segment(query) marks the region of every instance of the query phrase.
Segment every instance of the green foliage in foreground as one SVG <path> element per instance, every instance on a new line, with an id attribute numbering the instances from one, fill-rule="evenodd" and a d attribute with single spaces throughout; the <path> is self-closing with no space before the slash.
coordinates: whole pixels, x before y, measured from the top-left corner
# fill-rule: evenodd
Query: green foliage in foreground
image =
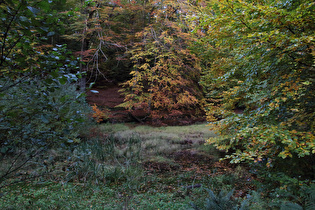
<path id="1" fill-rule="evenodd" d="M 64 185 L 51 183 L 49 184 L 41 184 L 37 185 L 27 184 L 22 186 L 17 184 L 13 190 L 11 187 L 11 192 L 5 195 L 0 198 L 1 202 L 0 207 L 3 209 L 13 208 L 11 209 L 26 209 L 30 208 L 35 209 L 41 208 L 42 209 L 119 209 L 125 208 L 138 209 L 186 209 L 189 202 L 189 199 L 183 202 L 177 201 L 172 199 L 172 194 L 163 193 L 149 194 L 138 194 L 130 196 L 119 192 L 109 187 L 101 185 L 87 188 L 79 185 L 71 184 Z"/>
<path id="2" fill-rule="evenodd" d="M 56 84 L 48 86 L 42 80 L 28 80 L 9 89 L 5 95 L 1 95 L 0 100 L 0 149 L 0 186 L 2 186 L 2 182 L 13 175 L 20 169 L 25 167 L 30 164 L 38 164 L 39 167 L 42 163 L 40 159 L 37 163 L 38 155 L 43 155 L 48 149 L 55 148 L 64 148 L 74 143 L 80 142 L 79 136 L 82 128 L 87 126 L 86 122 L 89 109 L 82 96 L 75 91 L 75 86 L 66 83 L 66 85 Z"/>
<path id="3" fill-rule="evenodd" d="M 260 210 L 269 209 L 292 210 L 303 210 L 301 209 L 311 210 L 315 208 L 315 195 L 314 197 L 315 189 L 315 185 L 310 185 L 312 186 L 302 188 L 300 192 L 301 193 L 299 199 L 288 192 L 286 195 L 275 194 L 276 196 L 272 199 L 261 196 L 263 194 L 253 191 L 247 195 L 247 197 L 243 199 L 233 197 L 234 189 L 230 191 L 226 192 L 222 190 L 216 193 L 210 189 L 206 189 L 208 196 L 203 205 L 204 209 L 200 206 L 198 207 L 195 203 L 191 203 L 191 206 L 196 210 L 200 209 L 211 210 L 244 210 L 251 209 Z M 298 203 L 303 203 L 304 208 Z M 275 193 L 280 193 L 279 191 Z"/>
<path id="4" fill-rule="evenodd" d="M 53 10 L 56 2 L 44 0 L 40 2 L 36 1 L 14 1 L 2 1 L 0 7 L 1 27 L 3 33 L 0 39 L 1 43 L 0 66 L 0 162 L 0 189 L 5 180 L 30 164 L 37 165 L 43 164 L 34 160 L 48 149 L 55 147 L 63 147 L 78 141 L 79 131 L 84 125 L 89 109 L 82 94 L 77 92 L 74 83 L 80 75 L 70 74 L 80 65 L 67 49 L 65 45 L 47 45 L 49 39 L 53 40 L 55 34 L 62 31 L 62 27 L 58 27 L 61 19 L 57 12 Z"/>
<path id="5" fill-rule="evenodd" d="M 79 136 L 82 128 L 87 126 L 89 107 L 85 101 L 84 95 L 76 91 L 76 86 L 71 83 L 77 80 L 77 75 L 71 74 L 70 69 L 75 68 L 77 61 L 69 56 L 65 46 L 58 46 L 48 52 L 44 52 L 39 56 L 38 65 L 42 67 L 42 74 L 31 74 L 31 72 L 27 72 L 19 77 L 13 79 L 8 75 L 0 79 L 0 170 L 0 188 L 3 181 L 14 174 L 20 169 L 30 164 L 40 164 L 33 159 L 50 148 L 61 148 L 80 141 Z"/>
<path id="6" fill-rule="evenodd" d="M 306 188 L 302 191 L 304 195 L 298 199 L 291 195 L 283 196 L 279 194 L 272 198 L 262 197 L 263 193 L 259 193 L 255 191 L 248 194 L 246 198 L 238 198 L 233 196 L 233 190 L 226 191 L 214 190 L 203 188 L 193 189 L 189 195 L 185 193 L 180 193 L 182 188 L 178 188 L 177 191 L 169 191 L 158 189 L 153 186 L 151 190 L 146 192 L 134 191 L 127 192 L 125 189 L 127 183 L 120 185 L 107 185 L 101 184 L 89 185 L 85 185 L 81 183 L 71 183 L 65 184 L 49 182 L 40 182 L 36 183 L 26 183 L 13 185 L 8 188 L 4 188 L 0 198 L 0 208 L 5 209 L 66 209 L 120 209 L 124 208 L 133 209 L 194 209 L 211 210 L 222 209 L 226 210 L 237 209 L 277 209 L 286 210 L 293 209 L 298 210 L 303 209 L 310 210 L 314 209 L 315 204 L 314 191 L 314 186 Z M 144 182 L 138 185 L 144 185 Z M 165 183 L 164 187 L 168 186 Z"/>
<path id="7" fill-rule="evenodd" d="M 84 101 L 84 97 L 75 91 L 75 86 L 68 83 L 63 85 L 56 83 L 48 86 L 44 81 L 37 79 L 30 79 L 7 90 L 5 95 L 1 95 L 0 105 L 1 109 L 0 115 L 1 119 L 0 134 L 1 139 L 0 144 L 2 151 L 12 149 L 16 146 L 25 149 L 41 146 L 45 146 L 49 147 L 57 144 L 61 147 L 61 144 L 71 143 L 77 141 L 77 137 L 89 110 L 88 106 Z"/>

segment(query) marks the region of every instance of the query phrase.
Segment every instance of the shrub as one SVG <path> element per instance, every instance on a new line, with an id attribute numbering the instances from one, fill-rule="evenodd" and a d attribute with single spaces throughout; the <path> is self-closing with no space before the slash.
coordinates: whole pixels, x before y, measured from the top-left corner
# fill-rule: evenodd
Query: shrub
<path id="1" fill-rule="evenodd" d="M 27 162 L 40 153 L 54 147 L 63 147 L 80 141 L 78 137 L 81 129 L 85 126 L 85 121 L 90 108 L 85 102 L 84 96 L 76 91 L 74 86 L 67 82 L 63 85 L 58 81 L 48 84 L 44 80 L 38 79 L 28 79 L 21 83 L 17 84 L 6 91 L 6 94 L 0 95 L 0 163 L 6 161 L 0 173 L 0 183 L 8 176 L 22 167 L 26 166 Z M 7 162 L 8 157 L 12 157 L 12 162 Z"/>
<path id="2" fill-rule="evenodd" d="M 205 202 L 204 207 L 204 209 L 209 210 L 219 210 L 238 209 L 237 207 L 237 203 L 233 200 L 231 198 L 233 194 L 234 190 L 229 191 L 231 192 L 225 193 L 223 190 L 221 191 L 216 195 L 212 190 L 208 189 L 207 190 L 209 195 Z M 199 208 L 193 203 L 192 204 L 192 208 L 198 210 Z"/>
<path id="3" fill-rule="evenodd" d="M 97 122 L 98 123 L 103 122 L 101 121 L 105 121 L 109 119 L 109 110 L 105 108 L 103 109 L 98 108 L 96 104 L 95 103 L 92 107 L 93 112 L 92 116 Z"/>
<path id="4" fill-rule="evenodd" d="M 6 95 L 2 96 L 0 103 L 1 110 L 0 114 L 1 118 L 0 132 L 1 144 L 2 148 L 10 146 L 15 146 L 27 148 L 36 146 L 50 146 L 76 142 L 79 130 L 86 117 L 89 107 L 85 104 L 83 96 L 75 91 L 75 86 L 68 84 L 62 85 L 50 92 L 44 84 L 39 80 L 31 80 L 18 85 L 8 91 Z"/>

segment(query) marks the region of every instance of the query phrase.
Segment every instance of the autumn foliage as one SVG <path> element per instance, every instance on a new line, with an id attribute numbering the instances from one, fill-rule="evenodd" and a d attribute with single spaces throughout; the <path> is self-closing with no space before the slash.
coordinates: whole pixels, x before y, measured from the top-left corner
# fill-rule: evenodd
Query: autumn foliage
<path id="1" fill-rule="evenodd" d="M 106 121 L 109 117 L 109 110 L 108 110 L 104 108 L 105 109 L 101 109 L 95 104 L 91 106 L 93 111 L 92 116 L 96 121 L 98 123 L 103 122 L 101 121 Z"/>
<path id="2" fill-rule="evenodd" d="M 194 40 L 190 35 L 187 27 L 185 27 L 177 11 L 184 9 L 180 4 L 172 2 L 155 1 L 157 6 L 152 12 L 152 19 L 151 24 L 147 25 L 144 29 L 136 34 L 136 39 L 140 41 L 134 44 L 129 52 L 133 63 L 133 69 L 130 73 L 131 79 L 123 83 L 125 98 L 125 103 L 121 105 L 129 110 L 144 109 L 150 118 L 154 120 L 166 119 L 184 116 L 186 112 L 197 116 L 201 114 L 203 97 L 201 88 L 198 83 L 200 78 L 200 74 L 199 59 L 189 50 L 189 46 Z"/>
<path id="3" fill-rule="evenodd" d="M 198 198 L 208 184 L 213 190 L 205 206 L 230 203 L 232 194 L 237 195 L 233 201 L 241 202 L 234 208 L 263 209 L 303 209 L 315 209 L 315 96 L 315 47 L 315 1 L 309 0 L 85 0 L 1 0 L 0 5 L 1 29 L 0 42 L 0 200 L 19 201 L 16 206 L 42 206 L 42 202 L 32 195 L 22 194 L 21 190 L 36 188 L 39 196 L 48 187 L 65 189 L 65 185 L 54 186 L 50 181 L 66 183 L 71 188 L 75 187 L 77 181 L 83 181 L 83 188 L 98 187 L 100 180 L 110 201 L 116 195 L 118 204 L 131 209 L 139 205 L 144 193 L 155 199 L 158 191 L 152 194 L 151 186 L 161 188 L 161 180 L 154 184 L 154 178 L 161 179 L 163 165 L 167 170 L 167 187 L 161 190 L 175 203 Z M 178 127 L 168 127 L 171 133 L 164 133 L 162 128 L 148 130 L 148 126 L 138 129 L 128 123 L 127 132 L 123 132 L 125 126 L 95 125 L 90 118 L 98 123 L 107 122 L 113 123 L 134 121 L 158 126 L 173 125 Z M 115 94 L 107 94 L 107 101 L 99 94 L 93 105 L 86 89 L 95 86 L 98 90 L 115 88 Z M 211 131 L 207 134 L 200 128 L 204 125 L 184 127 L 185 133 L 178 126 L 206 118 Z M 214 194 L 220 189 L 231 189 L 237 186 L 236 192 Z M 69 200 L 61 198 L 56 190 L 57 206 Z M 94 208 L 104 208 L 104 202 L 96 202 Z M 84 200 L 84 206 L 92 207 L 91 202 Z M 165 195 L 159 193 L 159 201 L 165 200 Z M 202 177 L 191 176 L 190 172 L 199 173 Z M 11 210 L 15 206 L 0 203 Z M 15 189 L 17 197 L 8 192 Z M 156 202 L 165 207 L 166 202 Z M 247 207 L 248 202 L 256 205 Z M 159 171 L 158 176 L 150 176 Z M 210 136 L 202 141 L 204 135 Z M 100 106 L 105 100 L 107 105 Z"/>
<path id="4" fill-rule="evenodd" d="M 210 102 L 207 107 L 207 113 L 208 119 L 211 123 L 211 129 L 215 129 L 220 135 L 215 138 L 209 139 L 208 143 L 216 145 L 219 149 L 229 151 L 231 155 L 225 156 L 235 163 L 244 161 L 265 163 L 268 167 L 277 166 L 285 159 L 292 161 L 295 168 L 311 167 L 308 157 L 314 157 L 315 150 L 314 125 L 315 119 L 314 88 L 314 12 L 314 3 L 310 1 L 248 1 L 234 0 L 232 1 L 205 1 L 207 6 L 200 6 L 198 16 L 190 18 L 194 24 L 198 25 L 195 30 L 196 36 L 200 37 L 199 46 L 205 46 L 204 52 L 201 56 L 208 58 L 207 67 L 204 71 L 203 83 L 207 90 Z M 235 109 L 243 109 L 243 114 L 235 113 Z M 197 34 L 198 30 L 202 30 L 204 35 Z M 195 49 L 199 53 L 203 50 Z"/>

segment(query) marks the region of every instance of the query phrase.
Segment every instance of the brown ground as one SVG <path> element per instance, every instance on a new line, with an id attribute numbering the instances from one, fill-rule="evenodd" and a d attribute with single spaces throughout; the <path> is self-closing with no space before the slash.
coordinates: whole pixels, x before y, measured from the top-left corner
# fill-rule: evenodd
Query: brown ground
<path id="1" fill-rule="evenodd" d="M 96 104 L 100 109 L 105 108 L 109 110 L 110 112 L 110 117 L 108 121 L 115 123 L 130 122 L 134 121 L 140 123 L 146 114 L 144 111 L 140 110 L 135 111 L 131 112 L 133 114 L 131 115 L 130 116 L 129 111 L 123 108 L 117 107 L 116 106 L 124 102 L 124 97 L 119 91 L 121 88 L 117 86 L 113 86 L 105 89 L 95 88 L 91 89 L 100 92 L 98 93 L 94 93 L 91 91 L 87 91 L 87 100 L 90 105 L 92 105 Z"/>
<path id="2" fill-rule="evenodd" d="M 123 96 L 117 91 L 121 89 L 120 88 L 116 86 L 105 89 L 94 88 L 91 90 L 96 90 L 100 92 L 98 93 L 92 93 L 91 91 L 87 91 L 87 100 L 91 105 L 96 104 L 97 106 L 113 108 L 118 105 L 122 103 L 124 100 Z"/>
<path id="3" fill-rule="evenodd" d="M 89 90 L 87 93 L 87 100 L 90 105 L 96 105 L 101 108 L 108 108 L 110 111 L 110 117 L 109 122 L 133 122 L 157 125 L 159 126 L 164 125 L 186 125 L 191 124 L 195 122 L 200 122 L 206 119 L 200 118 L 195 119 L 183 118 L 181 116 L 175 117 L 173 119 L 165 121 L 152 122 L 147 116 L 146 112 L 143 110 L 135 110 L 130 112 L 122 108 L 116 107 L 118 105 L 124 102 L 124 97 L 119 91 L 121 88 L 117 86 L 113 86 L 105 89 L 95 88 L 91 89 L 100 92 L 98 93 L 94 93 Z"/>

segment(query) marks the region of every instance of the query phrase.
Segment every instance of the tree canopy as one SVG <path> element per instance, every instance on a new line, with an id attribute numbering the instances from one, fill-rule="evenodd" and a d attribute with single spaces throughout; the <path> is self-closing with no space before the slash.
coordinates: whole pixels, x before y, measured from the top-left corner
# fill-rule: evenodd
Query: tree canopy
<path id="1" fill-rule="evenodd" d="M 191 20 L 196 26 L 194 33 L 200 38 L 197 48 L 201 46 L 203 50 L 198 49 L 199 55 L 208 60 L 202 82 L 206 87 L 210 103 L 207 108 L 207 115 L 212 127 L 220 133 L 218 137 L 210 139 L 207 142 L 216 145 L 219 149 L 232 151 L 231 155 L 225 156 L 235 162 L 247 161 L 264 162 L 271 167 L 283 158 L 299 160 L 306 156 L 314 156 L 315 151 L 314 124 L 314 112 L 315 108 L 314 91 L 314 80 L 315 76 L 314 61 L 314 1 L 254 1 L 229 0 L 225 1 L 203 1 L 203 6 L 198 7 L 199 11 Z M 244 111 L 240 114 L 234 111 L 240 108 Z M 201 31 L 202 35 L 197 34 Z"/>
<path id="2" fill-rule="evenodd" d="M 121 105 L 129 109 L 141 108 L 147 111 L 150 117 L 155 120 L 164 119 L 175 117 L 179 118 L 188 112 L 194 110 L 192 113 L 197 116 L 201 114 L 202 100 L 202 90 L 198 83 L 200 79 L 200 74 L 199 59 L 189 50 L 189 46 L 194 42 L 194 38 L 190 36 L 187 24 L 183 17 L 182 13 L 188 12 L 184 5 L 172 2 L 156 1 L 151 13 L 152 17 L 151 23 L 149 24 L 136 34 L 138 42 L 130 49 L 131 59 L 134 65 L 131 72 L 132 78 L 124 83 L 125 91 L 125 103 Z"/>

